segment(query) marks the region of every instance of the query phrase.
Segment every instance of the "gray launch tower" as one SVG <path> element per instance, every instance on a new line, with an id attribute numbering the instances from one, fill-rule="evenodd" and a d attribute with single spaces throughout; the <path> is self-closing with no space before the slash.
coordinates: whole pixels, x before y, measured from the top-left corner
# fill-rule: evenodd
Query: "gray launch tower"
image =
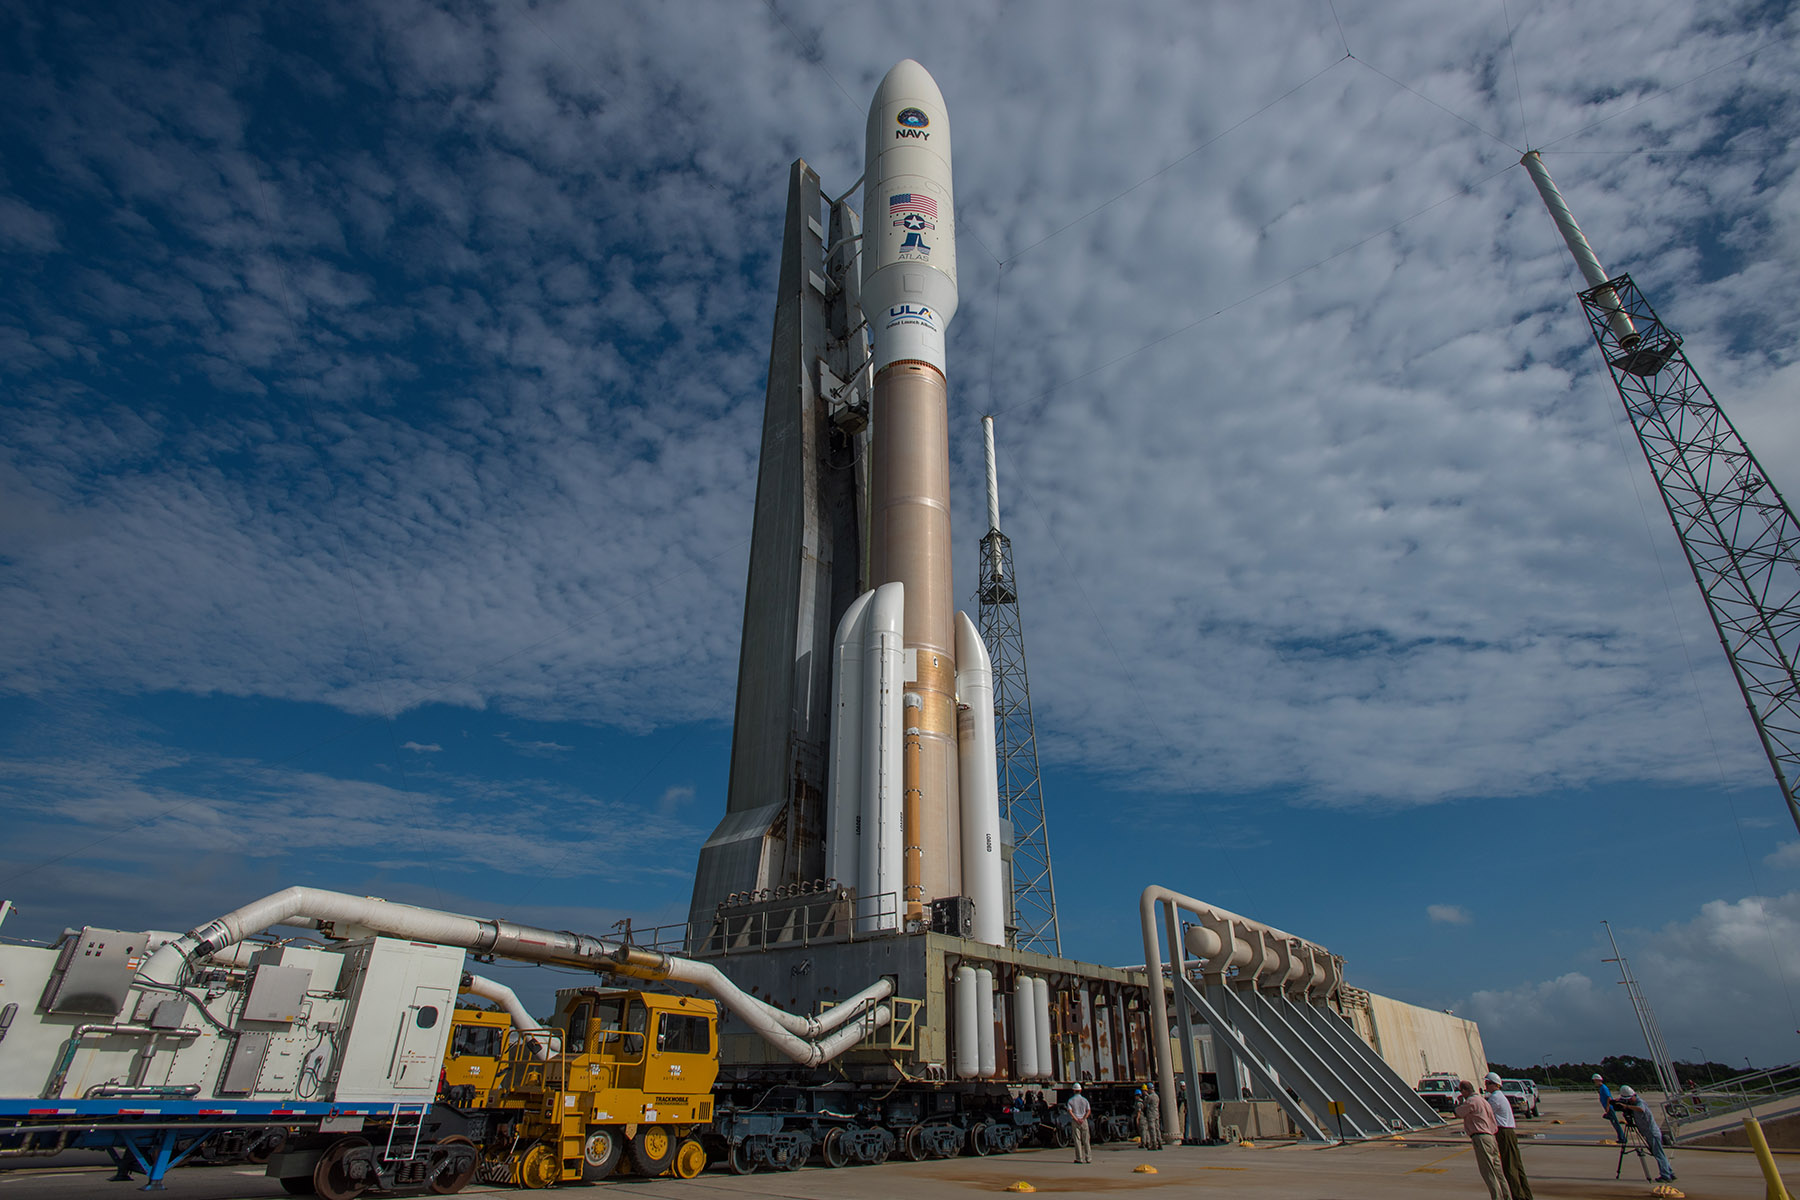
<path id="1" fill-rule="evenodd" d="M 833 631 L 849 605 L 867 586 L 868 353 L 855 266 L 859 218 L 842 198 L 826 203 L 817 174 L 802 160 L 794 161 L 790 176 L 747 585 L 726 814 L 701 850 L 690 912 L 691 928 L 706 930 L 720 901 L 811 884 L 823 876 Z"/>
<path id="2" fill-rule="evenodd" d="M 1000 529 L 993 417 L 983 416 L 989 529 L 982 539 L 978 595 L 978 627 L 992 657 L 996 743 L 1001 811 L 1011 827 L 1013 846 L 1010 867 L 1015 947 L 1053 956 L 1062 955 L 1048 832 L 1031 703 L 1022 623 L 1010 540 Z"/>

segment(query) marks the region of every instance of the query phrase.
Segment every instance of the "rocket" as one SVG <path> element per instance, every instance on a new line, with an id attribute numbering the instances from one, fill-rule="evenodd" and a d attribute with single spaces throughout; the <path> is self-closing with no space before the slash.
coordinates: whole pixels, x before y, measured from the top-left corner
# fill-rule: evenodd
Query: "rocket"
<path id="1" fill-rule="evenodd" d="M 923 66 L 909 59 L 892 67 L 877 90 L 867 116 L 860 299 L 872 342 L 869 540 L 871 591 L 849 607 L 834 645 L 834 714 L 826 854 L 838 880 L 856 880 L 863 928 L 896 929 L 901 919 L 928 915 L 932 900 L 961 895 L 975 900 L 976 938 L 1001 945 L 1008 912 L 1001 881 L 990 662 L 973 623 L 953 608 L 947 400 L 946 334 L 958 305 L 950 124 L 941 91 Z"/>

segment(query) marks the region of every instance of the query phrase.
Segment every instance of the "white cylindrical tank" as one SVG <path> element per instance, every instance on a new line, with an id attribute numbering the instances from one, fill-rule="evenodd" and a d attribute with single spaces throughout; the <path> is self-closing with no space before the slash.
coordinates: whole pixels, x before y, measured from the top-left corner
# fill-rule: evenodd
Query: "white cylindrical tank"
<path id="1" fill-rule="evenodd" d="M 903 854 L 902 805 L 903 713 L 905 654 L 903 638 L 905 597 L 904 584 L 894 582 L 875 589 L 869 609 L 864 645 L 863 766 L 859 925 L 863 931 L 898 928 Z"/>
<path id="2" fill-rule="evenodd" d="M 831 731 L 826 830 L 826 873 L 841 886 L 860 890 L 861 862 L 860 832 L 863 806 L 865 721 L 863 680 L 868 614 L 874 591 L 859 595 L 850 605 L 841 620 L 834 639 L 832 676 L 834 689 Z"/>
<path id="3" fill-rule="evenodd" d="M 976 1019 L 978 1031 L 978 1074 L 981 1079 L 993 1079 L 997 1074 L 996 1033 L 994 995 L 994 976 L 989 968 L 977 968 L 975 972 L 977 1009 Z"/>
<path id="4" fill-rule="evenodd" d="M 1041 977 L 1036 977 L 1032 979 L 1033 995 L 1033 1020 L 1036 1039 L 1039 1076 L 1046 1079 L 1058 1079 L 1060 1074 L 1053 1047 L 1049 1005 L 1049 989 L 1047 981 Z"/>
<path id="5" fill-rule="evenodd" d="M 974 902 L 974 940 L 997 946 L 1004 945 L 1009 904 L 1005 892 L 1001 853 L 991 658 L 975 625 L 965 612 L 956 613 L 957 692 L 961 707 L 958 714 L 958 744 L 962 829 L 962 870 L 965 892 Z"/>
<path id="6" fill-rule="evenodd" d="M 962 1079 L 977 1078 L 980 1068 L 978 978 L 974 967 L 962 966 L 955 971 L 955 1011 L 953 1063 L 956 1076 Z"/>
<path id="7" fill-rule="evenodd" d="M 1015 981 L 1013 996 L 1014 1003 L 1013 1024 L 1014 1075 L 1019 1079 L 1028 1080 L 1040 1078 L 1038 1063 L 1038 1044 L 1035 1026 L 1035 997 L 1031 979 L 1021 974 Z"/>

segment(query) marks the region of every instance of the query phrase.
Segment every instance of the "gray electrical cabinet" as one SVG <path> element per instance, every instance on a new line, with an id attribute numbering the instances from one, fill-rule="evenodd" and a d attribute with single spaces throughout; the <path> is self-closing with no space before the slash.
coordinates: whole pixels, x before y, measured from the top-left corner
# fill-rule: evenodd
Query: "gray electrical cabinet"
<path id="1" fill-rule="evenodd" d="M 41 1006 L 49 1013 L 116 1017 L 121 1011 L 146 950 L 147 934 L 84 926 L 79 935 L 64 942 L 44 994 Z"/>

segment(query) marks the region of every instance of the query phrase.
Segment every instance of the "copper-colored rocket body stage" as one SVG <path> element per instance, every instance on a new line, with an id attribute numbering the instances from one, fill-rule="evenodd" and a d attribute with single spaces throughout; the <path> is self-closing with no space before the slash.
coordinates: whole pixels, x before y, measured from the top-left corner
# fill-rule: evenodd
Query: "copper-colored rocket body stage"
<path id="1" fill-rule="evenodd" d="M 960 791 L 957 765 L 956 678 L 946 381 L 934 366 L 905 360 L 881 370 L 874 381 L 871 481 L 871 585 L 900 581 L 906 588 L 904 641 L 916 659 L 916 675 L 908 689 L 921 698 L 917 825 L 922 851 L 920 878 L 923 901 L 962 894 Z"/>

